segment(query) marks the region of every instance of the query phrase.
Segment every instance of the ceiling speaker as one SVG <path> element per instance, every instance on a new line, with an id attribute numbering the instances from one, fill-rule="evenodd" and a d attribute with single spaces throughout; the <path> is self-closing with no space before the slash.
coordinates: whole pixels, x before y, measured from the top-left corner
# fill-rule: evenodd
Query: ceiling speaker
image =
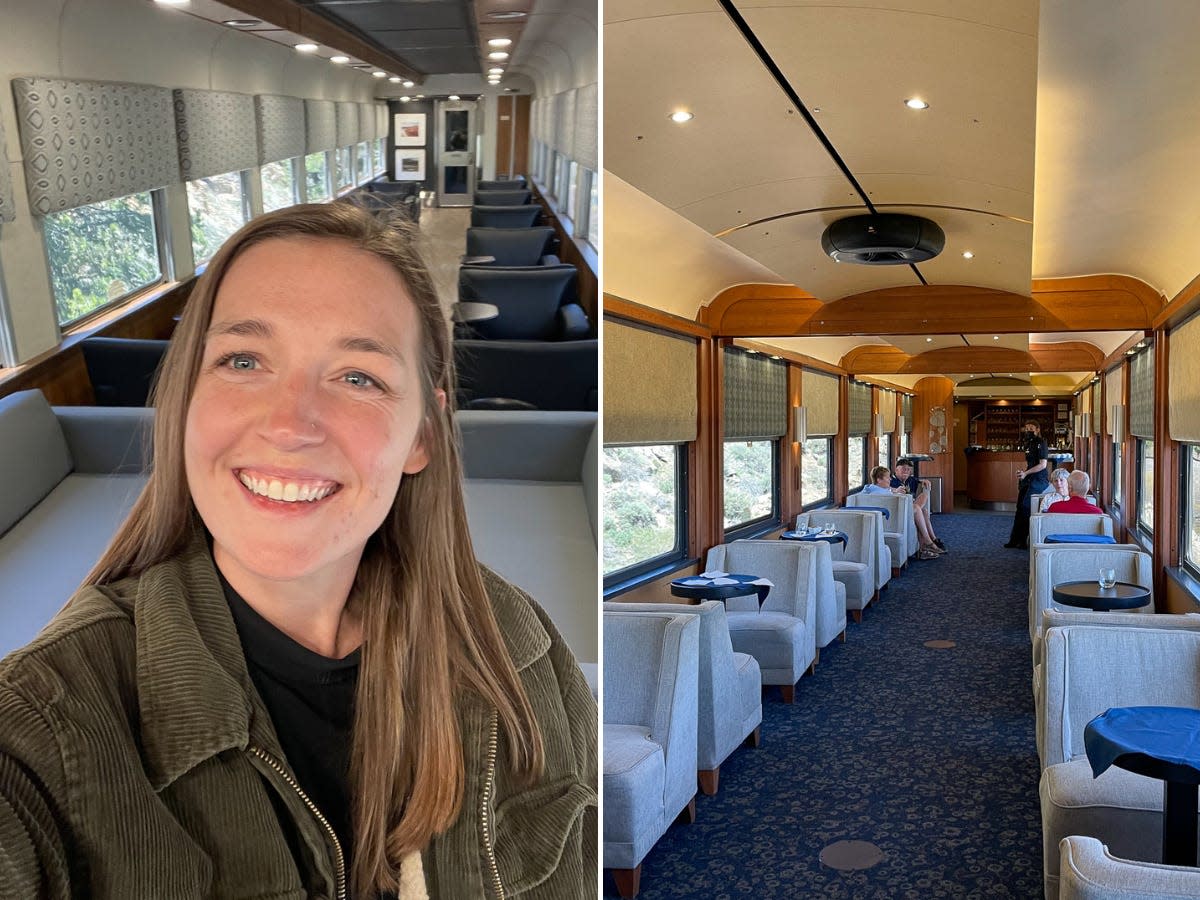
<path id="1" fill-rule="evenodd" d="M 945 235 L 941 228 L 931 220 L 907 214 L 882 214 L 854 216 L 836 221 L 827 227 L 821 238 L 822 249 L 835 261 L 867 265 L 903 265 L 924 262 L 938 255 L 945 246 Z"/>

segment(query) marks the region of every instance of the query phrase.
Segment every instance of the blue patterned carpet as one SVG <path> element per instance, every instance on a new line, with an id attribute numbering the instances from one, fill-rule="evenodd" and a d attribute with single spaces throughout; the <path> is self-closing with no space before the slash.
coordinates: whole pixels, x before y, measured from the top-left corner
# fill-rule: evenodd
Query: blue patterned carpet
<path id="1" fill-rule="evenodd" d="M 696 823 L 673 826 L 644 860 L 640 899 L 673 898 L 962 898 L 1042 897 L 1040 820 L 1027 619 L 1027 553 L 1001 549 L 1009 534 L 1012 514 L 935 516 L 934 526 L 951 551 L 939 560 L 915 561 L 866 613 L 862 625 L 849 624 L 846 643 L 824 648 L 815 676 L 800 680 L 794 706 L 783 705 L 776 690 L 765 693 L 761 748 L 740 748 L 721 768 L 719 794 L 698 797 Z M 842 873 L 820 863 L 823 847 L 839 840 L 867 840 L 879 846 L 886 858 L 874 868 Z M 957 641 L 955 649 L 933 650 L 922 645 L 933 638 Z M 605 873 L 605 897 L 617 897 L 611 877 Z"/>

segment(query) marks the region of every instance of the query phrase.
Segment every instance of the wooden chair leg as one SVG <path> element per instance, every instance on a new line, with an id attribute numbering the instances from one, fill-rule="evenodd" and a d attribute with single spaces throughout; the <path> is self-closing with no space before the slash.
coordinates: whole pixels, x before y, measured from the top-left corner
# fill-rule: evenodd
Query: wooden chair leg
<path id="1" fill-rule="evenodd" d="M 698 780 L 701 792 L 707 796 L 715 795 L 718 791 L 719 785 L 719 767 L 708 770 L 698 770 Z"/>
<path id="2" fill-rule="evenodd" d="M 813 663 L 814 668 L 819 662 L 820 658 L 821 648 L 817 647 L 815 650 L 815 655 Z"/>
<path id="3" fill-rule="evenodd" d="M 840 634 L 840 641 L 844 643 L 846 640 L 846 629 L 844 628 Z"/>
<path id="4" fill-rule="evenodd" d="M 898 578 L 901 573 L 901 567 L 897 566 L 892 566 L 892 578 Z"/>
<path id="5" fill-rule="evenodd" d="M 857 624 L 862 622 L 863 613 L 861 609 L 851 610 L 851 612 L 853 619 Z"/>
<path id="6" fill-rule="evenodd" d="M 787 704 L 793 704 L 795 697 L 795 684 L 785 685 L 780 686 L 783 702 Z"/>
<path id="7" fill-rule="evenodd" d="M 694 795 L 676 818 L 675 823 L 687 825 L 694 823 L 696 816 L 696 799 Z"/>
<path id="8" fill-rule="evenodd" d="M 810 663 L 809 667 L 806 669 L 805 674 L 811 677 L 811 676 L 815 675 L 815 670 L 817 663 L 815 659 Z"/>
<path id="9" fill-rule="evenodd" d="M 761 744 L 761 725 L 756 727 L 747 737 L 744 743 L 752 748 L 758 748 Z"/>
<path id="10" fill-rule="evenodd" d="M 618 893 L 625 900 L 631 900 L 640 892 L 640 885 L 641 863 L 632 869 L 612 869 L 612 874 L 617 887 Z"/>

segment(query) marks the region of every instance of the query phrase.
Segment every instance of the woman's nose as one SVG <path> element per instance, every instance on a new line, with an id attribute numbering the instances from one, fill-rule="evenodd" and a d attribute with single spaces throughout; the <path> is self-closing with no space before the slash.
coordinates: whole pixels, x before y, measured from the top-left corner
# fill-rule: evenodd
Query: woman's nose
<path id="1" fill-rule="evenodd" d="M 325 433 L 318 393 L 315 386 L 304 379 L 294 378 L 279 384 L 277 390 L 268 392 L 263 401 L 265 406 L 261 420 L 263 435 L 283 449 L 293 449 L 319 443 L 324 439 Z"/>

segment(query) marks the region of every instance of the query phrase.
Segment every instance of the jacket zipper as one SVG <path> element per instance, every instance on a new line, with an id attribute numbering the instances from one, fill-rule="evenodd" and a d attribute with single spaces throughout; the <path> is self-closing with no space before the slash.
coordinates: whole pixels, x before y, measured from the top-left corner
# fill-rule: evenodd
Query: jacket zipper
<path id="1" fill-rule="evenodd" d="M 336 900 L 347 900 L 344 856 L 339 840 L 328 821 L 315 804 L 300 787 L 284 766 L 265 751 L 255 746 L 250 746 L 249 750 L 283 778 L 288 785 L 293 789 L 326 832 L 334 848 L 335 878 L 335 890 Z"/>
<path id="2" fill-rule="evenodd" d="M 480 812 L 484 841 L 484 847 L 491 875 L 495 900 L 504 900 L 505 895 L 495 855 L 490 808 L 495 781 L 495 769 L 498 747 L 498 713 L 493 710 L 490 721 L 488 743 L 486 776 L 480 804 Z"/>

